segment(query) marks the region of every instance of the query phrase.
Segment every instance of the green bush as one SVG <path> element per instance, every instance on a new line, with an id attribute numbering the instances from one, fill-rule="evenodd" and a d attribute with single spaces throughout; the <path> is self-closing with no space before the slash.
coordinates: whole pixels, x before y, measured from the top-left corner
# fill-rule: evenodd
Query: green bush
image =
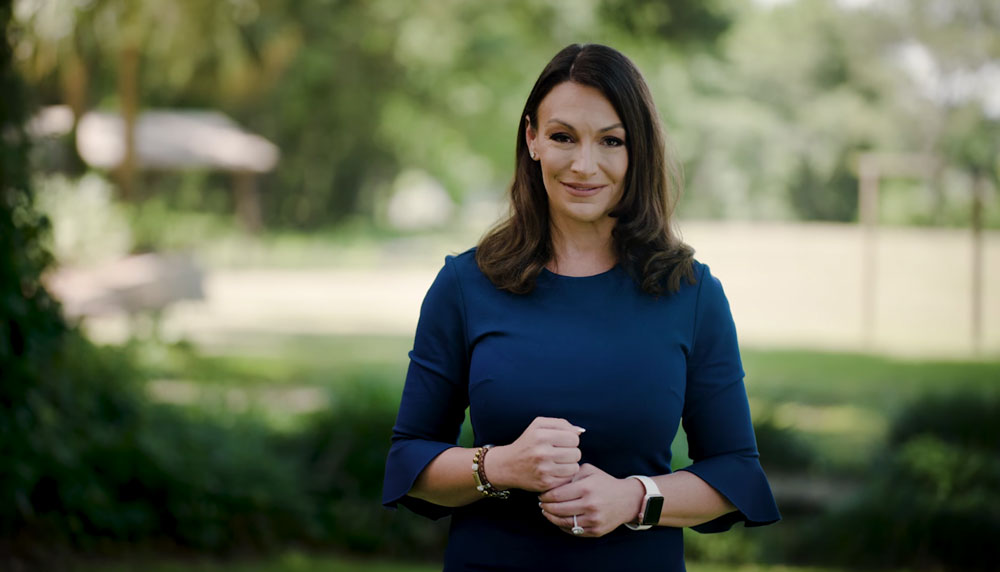
<path id="1" fill-rule="evenodd" d="M 137 448 L 144 474 L 137 475 L 138 492 L 157 510 L 158 522 L 154 534 L 191 548 L 223 553 L 238 550 L 270 550 L 299 537 L 309 525 L 310 511 L 307 499 L 296 477 L 296 467 L 278 454 L 270 428 L 251 415 L 234 415 L 219 408 L 188 409 L 172 406 L 161 406 L 152 410 L 138 440 Z"/>
<path id="2" fill-rule="evenodd" d="M 135 454 L 134 438 L 142 420 L 142 403 L 128 359 L 120 352 L 96 348 L 71 330 L 59 338 L 61 344 L 52 344 L 47 360 L 36 362 L 37 377 L 21 376 L 6 379 L 3 388 L 6 408 L 0 419 L 0 445 L 7 467 L 0 478 L 0 496 L 13 501 L 12 505 L 0 505 L 0 534 L 7 538 L 15 534 L 79 544 L 85 543 L 88 535 L 98 532 L 121 536 L 131 534 L 149 516 L 118 505 L 118 487 L 128 479 Z"/>
<path id="3" fill-rule="evenodd" d="M 20 558 L 45 558 L 54 546 L 73 551 L 106 553 L 171 546 L 218 554 L 271 551 L 290 544 L 403 557 L 439 558 L 445 542 L 446 523 L 431 523 L 406 511 L 386 512 L 380 505 L 382 477 L 399 395 L 378 379 L 344 385 L 330 400 L 332 405 L 291 432 L 278 432 L 252 413 L 235 414 L 221 405 L 180 406 L 148 403 L 133 363 L 136 346 L 97 348 L 71 330 L 62 345 L 39 370 L 39 380 L 0 419 L 0 443 L 8 470 L 0 474 L 0 494 L 13 502 L 0 506 L 0 545 L 15 545 Z"/>
<path id="4" fill-rule="evenodd" d="M 987 570 L 995 567 L 995 540 L 1000 534 L 1000 433 L 996 429 L 1000 413 L 1000 400 L 996 394 L 960 394 L 947 396 L 928 396 L 916 402 L 902 413 L 892 427 L 888 447 L 872 465 L 876 474 L 854 502 L 829 514 L 807 533 L 794 556 L 816 562 L 837 562 L 854 565 L 932 567 L 961 570 Z"/>
<path id="5" fill-rule="evenodd" d="M 390 512 L 382 508 L 380 501 L 385 463 L 399 399 L 397 388 L 391 389 L 380 380 L 361 380 L 346 387 L 331 398 L 331 407 L 312 417 L 304 431 L 286 437 L 282 449 L 294 458 L 294 462 L 301 472 L 302 484 L 316 511 L 319 535 L 313 540 L 325 546 L 356 552 L 405 557 L 440 557 L 446 540 L 446 523 L 429 521 L 405 510 Z"/>
<path id="6" fill-rule="evenodd" d="M 814 452 L 795 429 L 777 423 L 771 413 L 767 413 L 754 421 L 754 431 L 762 465 L 766 472 L 806 473 L 813 467 L 817 457 Z"/>
<path id="7" fill-rule="evenodd" d="M 889 436 L 890 446 L 897 447 L 921 435 L 932 435 L 948 443 L 975 448 L 1000 452 L 1000 391 L 989 393 L 961 393 L 950 395 L 929 395 L 915 402 L 900 415 L 891 428 Z M 1000 382 L 1000 372 L 996 373 Z"/>

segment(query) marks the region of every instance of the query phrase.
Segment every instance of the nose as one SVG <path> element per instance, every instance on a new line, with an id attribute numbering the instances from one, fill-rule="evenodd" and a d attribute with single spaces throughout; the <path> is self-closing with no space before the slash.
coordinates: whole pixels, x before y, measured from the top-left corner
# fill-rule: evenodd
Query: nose
<path id="1" fill-rule="evenodd" d="M 571 168 L 573 172 L 588 176 L 596 173 L 596 157 L 590 145 L 584 144 L 578 146 L 572 161 Z"/>

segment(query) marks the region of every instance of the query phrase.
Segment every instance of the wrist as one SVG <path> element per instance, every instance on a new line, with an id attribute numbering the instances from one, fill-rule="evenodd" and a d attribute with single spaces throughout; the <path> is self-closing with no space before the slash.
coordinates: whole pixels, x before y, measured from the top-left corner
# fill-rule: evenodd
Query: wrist
<path id="1" fill-rule="evenodd" d="M 507 478 L 507 454 L 509 451 L 509 446 L 495 446 L 490 449 L 488 462 L 484 463 L 484 473 L 487 479 L 496 489 L 503 490 L 514 488 L 509 482 Z"/>
<path id="2" fill-rule="evenodd" d="M 639 475 L 633 475 L 628 478 L 639 481 L 644 488 L 644 492 L 638 516 L 637 523 L 626 523 L 627 528 L 638 531 L 646 530 L 660 523 L 662 510 L 664 503 L 664 497 L 660 491 L 658 483 L 651 477 Z"/>
<path id="3" fill-rule="evenodd" d="M 627 518 L 623 522 L 635 524 L 638 523 L 641 514 L 643 501 L 646 493 L 645 488 L 641 482 L 636 479 L 629 477 L 630 478 L 619 479 L 627 492 L 625 504 L 628 508 Z"/>

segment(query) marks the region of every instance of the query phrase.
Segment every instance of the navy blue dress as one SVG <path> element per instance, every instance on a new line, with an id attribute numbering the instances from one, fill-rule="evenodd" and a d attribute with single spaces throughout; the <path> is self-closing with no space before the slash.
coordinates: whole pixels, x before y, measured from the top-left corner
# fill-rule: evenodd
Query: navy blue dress
<path id="1" fill-rule="evenodd" d="M 682 418 L 693 464 L 683 469 L 696 474 L 730 500 L 739 510 L 693 528 L 702 532 L 725 531 L 738 521 L 754 527 L 778 521 L 780 516 L 758 458 L 745 389 L 735 327 L 721 285 L 705 265 L 695 262 L 696 285 L 682 281 L 681 291 L 655 298 L 645 293 L 620 265 L 592 277 L 566 277 L 543 270 L 532 293 L 518 296 L 498 289 L 479 271 L 474 249 L 446 259 L 423 303 L 385 472 L 383 502 L 387 508 L 400 504 L 429 518 L 452 517 L 444 570 L 539 570 L 580 572 L 590 570 L 684 570 L 682 529 L 661 526 L 638 532 L 622 527 L 600 538 L 573 538 L 543 518 L 537 506 L 537 493 L 515 490 L 508 500 L 485 498 L 460 508 L 447 508 L 406 496 L 422 469 L 441 452 L 455 445 L 468 406 L 476 444 L 511 444 L 537 416 L 564 418 L 587 430 L 581 437 L 582 460 L 620 478 L 635 474 L 656 475 L 670 473 L 672 443 Z"/>

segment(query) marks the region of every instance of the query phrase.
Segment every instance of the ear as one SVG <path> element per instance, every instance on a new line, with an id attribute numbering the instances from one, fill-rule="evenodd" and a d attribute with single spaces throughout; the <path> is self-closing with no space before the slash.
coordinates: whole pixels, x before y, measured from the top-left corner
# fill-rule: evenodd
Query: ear
<path id="1" fill-rule="evenodd" d="M 527 114 L 525 117 L 525 140 L 530 154 L 535 151 L 534 148 L 535 142 L 537 138 L 537 133 L 532 124 L 530 118 Z"/>

